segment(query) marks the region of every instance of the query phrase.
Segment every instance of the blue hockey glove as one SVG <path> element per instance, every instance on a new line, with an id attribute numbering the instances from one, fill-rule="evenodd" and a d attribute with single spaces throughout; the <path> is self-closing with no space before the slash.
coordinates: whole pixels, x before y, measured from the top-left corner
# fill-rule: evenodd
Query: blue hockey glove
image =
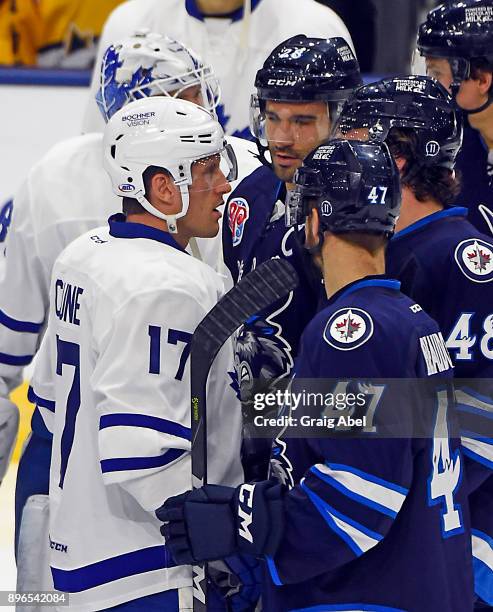
<path id="1" fill-rule="evenodd" d="M 226 604 L 226 608 L 232 612 L 253 612 L 256 608 L 261 592 L 262 565 L 254 558 L 247 555 L 236 555 L 220 561 L 215 561 L 208 564 L 208 571 L 212 587 Z"/>
<path id="2" fill-rule="evenodd" d="M 282 536 L 284 519 L 283 500 L 284 487 L 272 481 L 263 481 L 256 484 L 242 484 L 237 489 L 213 485 L 207 485 L 201 488 L 169 499 L 156 512 L 158 519 L 166 523 L 161 529 L 176 563 L 181 564 L 195 564 L 200 562 L 221 559 L 240 553 L 254 556 L 273 555 L 278 546 Z"/>

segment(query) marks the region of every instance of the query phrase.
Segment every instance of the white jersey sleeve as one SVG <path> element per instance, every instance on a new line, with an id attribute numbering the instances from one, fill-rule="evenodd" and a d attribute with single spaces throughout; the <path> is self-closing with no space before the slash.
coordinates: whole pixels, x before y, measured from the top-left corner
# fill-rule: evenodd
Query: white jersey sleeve
<path id="1" fill-rule="evenodd" d="M 6 398 L 11 391 L 22 382 L 22 371 L 32 360 L 37 348 L 43 327 L 48 299 L 48 284 L 38 250 L 38 245 L 28 203 L 30 198 L 29 185 L 25 183 L 14 200 L 14 205 L 11 226 L 7 236 L 4 273 L 0 281 L 0 396 Z"/>
<path id="2" fill-rule="evenodd" d="M 49 284 L 54 261 L 67 244 L 90 228 L 101 225 L 112 212 L 117 212 L 121 204 L 118 198 L 112 195 L 110 182 L 102 167 L 101 136 L 97 134 L 75 138 L 57 145 L 46 154 L 30 171 L 27 178 L 14 198 L 12 218 L 6 241 L 6 251 L 3 273 L 0 278 L 0 397 L 4 397 L 22 381 L 22 371 L 31 361 L 39 345 L 47 317 L 49 302 Z"/>
<path id="3" fill-rule="evenodd" d="M 110 15 L 103 29 L 82 128 L 83 132 L 102 131 L 105 125 L 94 99 L 99 86 L 101 61 L 108 46 L 132 34 L 138 29 L 145 28 L 176 38 L 199 53 L 204 61 L 211 64 L 220 82 L 222 90 L 222 100 L 217 112 L 227 134 L 248 137 L 249 111 L 250 96 L 254 89 L 255 74 L 273 49 L 287 38 L 302 33 L 308 36 L 328 38 L 338 36 L 344 38 L 353 47 L 350 35 L 344 23 L 333 10 L 312 0 L 261 0 L 255 3 L 249 21 L 243 20 L 241 15 L 232 19 L 205 18 L 192 9 L 195 3 L 187 3 L 182 0 L 131 0 L 118 6 Z"/>

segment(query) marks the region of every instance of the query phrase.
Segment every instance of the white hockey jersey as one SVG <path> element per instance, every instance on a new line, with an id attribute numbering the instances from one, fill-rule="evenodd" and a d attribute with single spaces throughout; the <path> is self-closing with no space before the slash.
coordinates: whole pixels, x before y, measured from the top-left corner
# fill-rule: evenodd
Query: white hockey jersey
<path id="1" fill-rule="evenodd" d="M 122 199 L 113 194 L 109 178 L 102 166 L 102 134 L 92 133 L 70 139 L 56 145 L 31 169 L 26 180 L 14 200 L 13 214 L 6 241 L 6 255 L 3 272 L 0 276 L 0 398 L 7 398 L 10 391 L 22 382 L 22 369 L 31 362 L 38 347 L 47 316 L 49 297 L 49 286 L 53 265 L 57 257 L 70 242 L 92 228 L 104 225 L 110 215 L 121 210 Z M 231 136 L 230 140 L 238 159 L 239 178 L 232 185 L 233 190 L 238 182 L 253 171 L 260 163 L 250 151 L 255 151 L 255 144 Z M 222 260 L 221 230 L 216 239 L 197 239 L 201 259 L 219 270 Z M 50 411 L 40 405 L 40 410 L 46 422 L 50 417 Z"/>
<path id="2" fill-rule="evenodd" d="M 352 45 L 349 33 L 343 22 L 334 11 L 312 0 L 251 0 L 252 10 L 250 18 L 243 18 L 243 8 L 237 11 L 228 18 L 208 18 L 201 14 L 194 0 L 130 0 L 117 7 L 111 14 L 106 23 L 99 44 L 98 56 L 93 75 L 90 95 L 83 123 L 83 132 L 103 130 L 103 120 L 95 102 L 95 94 L 99 86 L 100 67 L 103 55 L 108 46 L 134 33 L 137 29 L 146 28 L 176 38 L 199 53 L 204 61 L 211 64 L 220 82 L 222 90 L 222 102 L 217 111 L 226 133 L 248 138 L 250 94 L 254 92 L 254 82 L 256 73 L 270 53 L 279 43 L 296 34 L 326 38 L 341 36 Z"/>
<path id="3" fill-rule="evenodd" d="M 96 228 L 72 242 L 56 261 L 51 282 L 49 324 L 38 356 L 33 381 L 34 394 L 46 402 L 56 402 L 50 484 L 50 531 L 51 565 L 55 588 L 70 593 L 71 610 L 100 610 L 136 598 L 170 589 L 191 586 L 191 572 L 188 566 L 175 566 L 163 540 L 154 512 L 167 498 L 191 489 L 190 368 L 189 359 L 191 338 L 196 326 L 222 295 L 222 281 L 210 267 L 185 253 L 168 233 L 141 224 L 125 223 L 123 215 L 114 215 L 108 227 Z M 232 486 L 241 483 L 243 476 L 240 459 L 241 431 L 241 410 L 228 373 L 233 368 L 232 345 L 227 342 L 213 364 L 208 384 L 208 473 L 211 482 Z"/>

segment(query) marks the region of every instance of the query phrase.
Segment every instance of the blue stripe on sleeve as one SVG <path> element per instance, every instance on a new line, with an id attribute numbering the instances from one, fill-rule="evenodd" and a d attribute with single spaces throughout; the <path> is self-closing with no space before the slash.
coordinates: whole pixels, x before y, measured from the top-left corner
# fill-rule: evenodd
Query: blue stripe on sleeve
<path id="1" fill-rule="evenodd" d="M 303 489 L 329 526 L 340 538 L 344 540 L 356 556 L 361 556 L 364 552 L 351 537 L 338 526 L 329 514 L 332 514 L 341 520 L 349 524 L 369 537 L 378 541 L 383 539 L 382 535 L 372 531 L 346 516 L 339 513 L 317 495 L 302 481 L 301 488 Z"/>
<path id="2" fill-rule="evenodd" d="M 151 468 L 162 467 L 176 460 L 186 453 L 186 451 L 181 449 L 170 449 L 161 456 L 145 457 L 116 458 L 101 460 L 100 462 L 101 468 L 103 473 L 132 470 L 151 469 Z"/>
<path id="3" fill-rule="evenodd" d="M 492 549 L 493 549 L 493 538 L 481 531 L 476 529 L 471 529 L 471 533 L 477 537 L 487 542 Z"/>
<path id="4" fill-rule="evenodd" d="M 314 475 L 336 489 L 347 497 L 353 500 L 388 516 L 393 519 L 397 516 L 397 512 L 374 501 L 352 491 L 329 475 L 321 472 L 313 465 L 310 470 Z"/>
<path id="5" fill-rule="evenodd" d="M 40 333 L 43 323 L 37 323 L 26 321 L 17 320 L 10 317 L 7 314 L 0 310 L 0 324 L 1 324 L 10 329 L 17 332 L 36 333 Z"/>
<path id="6" fill-rule="evenodd" d="M 475 593 L 485 602 L 493 606 L 493 574 L 491 570 L 487 565 L 477 558 L 473 557 L 474 583 Z"/>
<path id="7" fill-rule="evenodd" d="M 469 430 L 461 430 L 461 437 L 469 438 L 476 441 L 493 446 L 493 438 L 490 438 L 478 432 L 474 432 Z"/>
<path id="8" fill-rule="evenodd" d="M 121 413 L 117 414 L 109 414 L 101 416 L 100 421 L 100 430 L 111 427 L 122 426 L 129 426 L 147 428 L 151 429 L 182 438 L 191 441 L 191 429 L 183 426 L 175 422 L 165 419 L 146 415 L 127 413 Z"/>
<path id="9" fill-rule="evenodd" d="M 31 386 L 29 386 L 28 393 L 28 399 L 31 403 L 35 404 L 40 407 L 46 408 L 55 414 L 55 401 L 45 399 L 36 394 Z"/>
<path id="10" fill-rule="evenodd" d="M 491 405 L 493 410 L 493 398 L 482 394 L 473 389 L 469 387 L 461 387 L 459 390 L 484 403 Z"/>
<path id="11" fill-rule="evenodd" d="M 176 566 L 169 552 L 165 546 L 156 546 L 135 551 L 100 561 L 90 565 L 71 570 L 63 570 L 51 566 L 55 589 L 71 593 L 76 593 L 127 577 L 147 572 Z"/>
<path id="12" fill-rule="evenodd" d="M 330 468 L 334 470 L 338 470 L 347 471 L 359 476 L 371 482 L 375 483 L 393 490 L 407 496 L 410 490 L 406 488 L 386 480 L 380 478 L 372 474 L 365 472 L 354 467 L 342 464 L 338 464 L 326 462 L 326 465 Z"/>
<path id="13" fill-rule="evenodd" d="M 491 411 L 479 408 L 477 408 L 461 402 L 456 402 L 456 409 L 460 412 L 464 412 L 479 416 L 483 418 L 489 419 L 493 419 L 493 410 Z"/>
<path id="14" fill-rule="evenodd" d="M 30 364 L 34 356 L 34 355 L 15 356 L 10 354 L 0 353 L 0 362 L 6 365 L 15 366 L 25 366 Z"/>
<path id="15" fill-rule="evenodd" d="M 493 462 L 478 454 L 463 446 L 461 446 L 461 450 L 462 454 L 468 457 L 474 461 L 481 464 L 485 466 L 491 470 L 493 470 Z"/>
<path id="16" fill-rule="evenodd" d="M 283 584 L 280 578 L 274 561 L 272 557 L 266 556 L 265 558 L 267 562 L 267 566 L 272 580 L 275 585 L 278 586 L 282 586 Z"/>

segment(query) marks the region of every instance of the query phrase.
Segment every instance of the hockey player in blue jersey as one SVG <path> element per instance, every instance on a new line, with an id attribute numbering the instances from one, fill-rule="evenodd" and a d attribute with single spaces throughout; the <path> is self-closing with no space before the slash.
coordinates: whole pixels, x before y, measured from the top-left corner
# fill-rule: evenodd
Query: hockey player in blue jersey
<path id="1" fill-rule="evenodd" d="M 457 160 L 457 168 L 461 176 L 461 191 L 456 203 L 469 207 L 469 221 L 484 233 L 493 234 L 493 27 L 493 0 L 454 0 L 442 4 L 429 13 L 419 30 L 418 49 L 426 61 L 426 72 L 452 91 L 458 106 L 463 111 L 465 118 L 464 141 Z"/>
<path id="2" fill-rule="evenodd" d="M 156 514 L 165 522 L 162 530 L 176 560 L 182 563 L 213 559 L 240 549 L 266 556 L 268 573 L 264 586 L 263 609 L 268 612 L 322 611 L 465 612 L 472 609 L 473 591 L 468 510 L 458 438 L 451 433 L 455 418 L 449 410 L 446 391 L 437 391 L 438 395 L 415 405 L 430 425 L 430 437 L 378 438 L 372 436 L 319 438 L 284 438 L 275 464 L 286 466 L 284 480 L 294 485 L 289 491 L 272 481 L 241 485 L 236 489 L 209 486 L 168 500 Z M 334 140 L 320 146 L 307 158 L 295 178 L 296 188 L 288 203 L 289 222 L 299 223 L 306 217 L 306 242 L 323 272 L 327 297 L 322 309 L 305 329 L 295 367 L 294 390 L 302 379 L 347 379 L 365 377 L 416 379 L 444 383 L 452 376 L 452 365 L 437 325 L 415 302 L 400 292 L 400 283 L 385 276 L 385 245 L 394 228 L 400 207 L 400 190 L 397 170 L 386 145 Z M 383 394 L 375 423 L 385 414 L 395 414 L 406 402 L 386 399 Z"/>
<path id="3" fill-rule="evenodd" d="M 400 168 L 403 199 L 395 234 L 389 244 L 386 255 L 388 272 L 402 282 L 401 290 L 420 304 L 438 323 L 444 335 L 454 363 L 463 427 L 463 443 L 468 481 L 473 532 L 473 548 L 477 595 L 493 606 L 493 498 L 491 494 L 493 461 L 493 441 L 487 431 L 493 415 L 493 353 L 490 349 L 493 296 L 493 239 L 480 233 L 467 219 L 468 208 L 452 206 L 458 189 L 458 181 L 454 172 L 455 159 L 461 144 L 461 125 L 450 96 L 437 81 L 424 77 L 414 77 L 388 79 L 359 88 L 344 107 L 336 130 L 347 136 L 383 140 L 388 144 Z M 465 382 L 459 379 L 472 379 L 464 390 Z M 489 398 L 478 399 L 479 392 Z"/>
<path id="4" fill-rule="evenodd" d="M 243 400 L 250 398 L 253 381 L 272 381 L 289 375 L 298 351 L 299 339 L 304 328 L 316 311 L 318 296 L 322 291 L 319 275 L 306 266 L 306 255 L 297 237 L 299 227 L 286 228 L 284 222 L 285 201 L 296 171 L 305 156 L 328 137 L 331 127 L 343 102 L 361 82 L 358 63 L 346 41 L 342 38 L 320 39 L 300 35 L 289 39 L 274 49 L 256 76 L 255 84 L 257 92 L 251 100 L 251 128 L 264 164 L 241 182 L 229 197 L 223 228 L 223 247 L 224 261 L 232 276 L 234 283 L 260 263 L 274 257 L 286 258 L 294 265 L 300 279 L 298 288 L 267 311 L 261 313 L 242 329 L 237 341 L 236 364 Z M 264 456 L 268 458 L 270 446 L 266 444 Z M 257 463 L 248 459 L 248 465 Z"/>

